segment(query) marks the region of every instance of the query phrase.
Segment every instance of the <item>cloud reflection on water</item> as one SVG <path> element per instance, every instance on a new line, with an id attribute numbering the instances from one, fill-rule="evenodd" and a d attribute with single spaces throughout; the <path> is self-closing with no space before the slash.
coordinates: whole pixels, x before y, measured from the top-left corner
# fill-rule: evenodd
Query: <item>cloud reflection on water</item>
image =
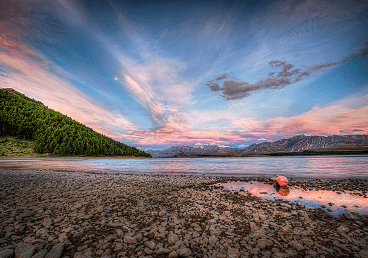
<path id="1" fill-rule="evenodd" d="M 232 182 L 217 184 L 224 187 L 226 189 L 233 191 L 238 191 L 243 188 L 245 192 L 239 192 L 239 194 L 246 195 L 248 191 L 254 196 L 260 197 L 271 200 L 280 199 L 292 202 L 298 201 L 304 203 L 308 209 L 308 207 L 321 208 L 322 204 L 326 206 L 325 210 L 328 208 L 332 209 L 331 215 L 336 216 L 346 211 L 352 211 L 364 215 L 368 215 L 368 199 L 358 195 L 351 195 L 351 193 L 363 193 L 360 191 L 346 191 L 339 194 L 336 192 L 324 190 L 305 190 L 295 187 L 289 187 L 289 193 L 283 196 L 279 194 L 277 189 L 273 186 L 259 182 L 248 182 L 232 181 Z M 329 203 L 334 203 L 334 206 L 329 206 Z M 345 204 L 346 208 L 341 207 Z M 268 194 L 260 194 L 266 192 Z"/>

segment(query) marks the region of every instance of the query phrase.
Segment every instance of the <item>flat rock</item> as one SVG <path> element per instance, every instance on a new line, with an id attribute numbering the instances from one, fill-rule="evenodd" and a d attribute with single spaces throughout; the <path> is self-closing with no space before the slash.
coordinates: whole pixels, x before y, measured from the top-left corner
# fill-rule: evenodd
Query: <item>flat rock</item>
<path id="1" fill-rule="evenodd" d="M 15 258 L 31 258 L 35 250 L 35 247 L 33 245 L 29 244 L 22 244 L 18 246 L 17 246 L 15 250 Z"/>

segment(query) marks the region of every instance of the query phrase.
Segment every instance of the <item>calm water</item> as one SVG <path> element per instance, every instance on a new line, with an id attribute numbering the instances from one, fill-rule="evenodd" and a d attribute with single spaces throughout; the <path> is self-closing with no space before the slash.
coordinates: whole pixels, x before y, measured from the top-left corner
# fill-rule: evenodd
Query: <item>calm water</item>
<path id="1" fill-rule="evenodd" d="M 247 182 L 232 181 L 225 183 L 215 184 L 231 191 L 239 191 L 239 194 L 247 195 L 247 191 L 254 196 L 256 196 L 271 200 L 280 199 L 287 201 L 305 203 L 306 209 L 309 207 L 320 208 L 325 210 L 330 209 L 329 214 L 336 217 L 347 211 L 354 212 L 364 215 L 368 215 L 368 199 L 358 195 L 352 195 L 352 193 L 363 193 L 360 191 L 346 191 L 340 194 L 336 192 L 324 190 L 306 190 L 296 187 L 290 187 L 286 190 L 281 188 L 277 189 L 273 186 L 259 182 Z M 329 203 L 333 203 L 333 205 L 329 205 Z"/>
<path id="2" fill-rule="evenodd" d="M 111 173 L 121 173 L 144 174 L 156 175 L 159 174 L 169 175 L 220 176 L 232 176 L 241 177 L 245 176 L 266 177 L 270 177 L 276 175 L 283 175 L 287 177 L 298 178 L 353 178 L 368 179 L 368 155 L 340 156 L 334 156 L 265 157 L 214 158 L 181 158 L 159 159 L 98 159 L 74 160 L 62 159 L 35 159 L 19 158 L 15 159 L 5 158 L 0 159 L 0 167 L 11 168 L 36 169 L 45 169 L 75 171 L 85 171 Z"/>

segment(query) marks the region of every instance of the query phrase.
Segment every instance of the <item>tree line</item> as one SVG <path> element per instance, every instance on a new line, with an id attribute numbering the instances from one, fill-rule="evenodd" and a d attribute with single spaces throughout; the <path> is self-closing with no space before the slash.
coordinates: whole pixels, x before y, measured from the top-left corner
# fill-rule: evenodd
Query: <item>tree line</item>
<path id="1" fill-rule="evenodd" d="M 30 98 L 12 89 L 0 89 L 0 134 L 13 136 L 34 141 L 34 152 L 39 153 L 49 153 L 60 156 L 127 156 L 150 157 L 150 155 L 135 148 L 114 140 L 106 136 L 99 133 L 67 116 L 48 108 L 40 102 Z"/>

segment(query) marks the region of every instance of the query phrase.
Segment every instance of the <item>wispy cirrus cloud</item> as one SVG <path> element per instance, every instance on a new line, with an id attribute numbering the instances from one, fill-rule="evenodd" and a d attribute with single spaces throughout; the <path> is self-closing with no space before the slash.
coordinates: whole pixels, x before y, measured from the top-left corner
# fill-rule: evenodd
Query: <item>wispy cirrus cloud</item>
<path id="1" fill-rule="evenodd" d="M 119 133 L 138 128 L 121 114 L 113 113 L 101 107 L 93 100 L 71 85 L 67 79 L 48 70 L 51 67 L 53 71 L 60 70 L 57 66 L 48 61 L 40 54 L 18 42 L 7 38 L 6 44 L 2 44 L 2 48 L 8 50 L 0 52 L 0 65 L 5 73 L 0 75 L 0 86 L 3 88 L 12 88 L 38 100 L 39 100 L 49 107 L 93 128 L 100 133 L 119 135 Z M 4 36 L 1 40 L 4 42 Z"/>

